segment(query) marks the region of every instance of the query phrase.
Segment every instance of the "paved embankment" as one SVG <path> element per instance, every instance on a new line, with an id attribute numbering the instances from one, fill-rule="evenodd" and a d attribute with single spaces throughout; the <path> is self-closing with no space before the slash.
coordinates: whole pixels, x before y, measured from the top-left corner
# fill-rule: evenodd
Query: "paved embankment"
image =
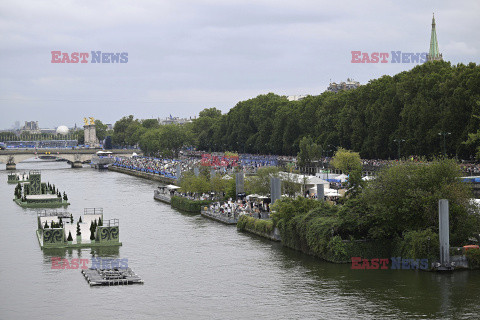
<path id="1" fill-rule="evenodd" d="M 123 173 L 134 176 L 160 182 L 167 184 L 175 184 L 176 180 L 174 179 L 169 178 L 156 174 L 139 171 L 115 166 L 109 166 L 108 169 L 109 170 L 117 172 Z"/>

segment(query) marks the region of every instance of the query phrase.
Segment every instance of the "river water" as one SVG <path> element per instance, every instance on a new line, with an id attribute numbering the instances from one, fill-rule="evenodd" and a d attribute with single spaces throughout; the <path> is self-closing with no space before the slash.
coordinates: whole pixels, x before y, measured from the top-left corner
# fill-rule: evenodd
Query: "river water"
<path id="1" fill-rule="evenodd" d="M 469 271 L 446 274 L 399 270 L 352 270 L 349 265 L 330 264 L 283 247 L 279 244 L 236 231 L 235 227 L 227 226 L 205 219 L 199 215 L 181 213 L 153 199 L 153 191 L 157 183 L 114 172 L 96 171 L 90 168 L 72 169 L 64 162 L 30 162 L 17 164 L 17 171 L 41 169 L 43 181 L 53 183 L 62 191 L 66 190 L 71 204 L 67 210 L 77 219 L 86 207 L 103 207 L 105 219 L 120 218 L 120 239 L 123 244 L 120 248 L 97 251 L 89 249 L 73 250 L 41 251 L 35 235 L 37 209 L 21 209 L 12 201 L 14 185 L 8 185 L 5 165 L 0 165 L 0 244 L 0 319 L 346 319 L 408 319 L 464 319 L 479 318 L 480 272 Z M 127 259 L 130 267 L 146 282 L 142 285 L 107 287 L 90 287 L 78 269 L 52 270 L 51 256 L 90 259 L 94 256 Z"/>

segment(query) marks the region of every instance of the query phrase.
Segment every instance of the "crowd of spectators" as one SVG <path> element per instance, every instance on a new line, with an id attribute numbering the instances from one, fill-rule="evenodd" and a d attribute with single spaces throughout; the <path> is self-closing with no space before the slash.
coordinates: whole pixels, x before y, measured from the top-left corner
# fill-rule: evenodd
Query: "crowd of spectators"
<path id="1" fill-rule="evenodd" d="M 225 202 L 220 202 L 218 201 L 210 204 L 209 209 L 210 214 L 220 215 L 228 218 L 237 219 L 242 215 L 247 215 L 252 216 L 258 218 L 267 219 L 269 216 L 270 207 L 268 202 L 264 201 L 255 201 L 255 199 L 245 200 L 240 200 L 234 201 L 231 199 Z"/>
<path id="2" fill-rule="evenodd" d="M 469 163 L 461 163 L 460 165 L 462 172 L 469 176 L 475 176 L 480 175 L 480 166 L 479 164 Z"/>
<path id="3" fill-rule="evenodd" d="M 158 174 L 165 177 L 175 179 L 176 177 L 178 164 L 180 164 L 182 172 L 191 170 L 198 165 L 200 161 L 195 158 L 185 159 L 181 161 L 174 159 L 164 159 L 148 157 L 133 157 L 129 158 L 125 157 L 116 157 L 113 165 L 116 166 L 148 173 Z"/>

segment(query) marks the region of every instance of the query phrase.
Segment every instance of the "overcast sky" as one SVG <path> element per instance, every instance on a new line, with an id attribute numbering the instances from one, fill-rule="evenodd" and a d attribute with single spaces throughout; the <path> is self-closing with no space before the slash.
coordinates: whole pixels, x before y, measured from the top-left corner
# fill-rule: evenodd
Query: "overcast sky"
<path id="1" fill-rule="evenodd" d="M 123 116 L 131 114 L 138 118 L 165 117 L 170 116 L 193 117 L 206 107 L 215 107 L 226 112 L 239 101 L 270 92 L 282 95 L 321 94 L 331 81 L 338 82 L 352 78 L 364 84 L 373 79 L 411 69 L 416 64 L 351 64 L 351 51 L 374 52 L 428 52 L 431 29 L 432 12 L 435 12 L 439 48 L 444 58 L 453 64 L 474 62 L 480 64 L 480 1 L 393 1 L 245 0 L 197 0 L 75 1 L 1 0 L 0 6 L 0 128 L 11 128 L 16 121 L 38 120 L 41 128 L 81 125 L 83 117 L 92 117 L 111 124 Z M 92 64 L 89 57 L 87 63 L 52 63 L 51 50 L 70 53 L 98 51 L 115 53 L 128 52 L 128 63 Z"/>

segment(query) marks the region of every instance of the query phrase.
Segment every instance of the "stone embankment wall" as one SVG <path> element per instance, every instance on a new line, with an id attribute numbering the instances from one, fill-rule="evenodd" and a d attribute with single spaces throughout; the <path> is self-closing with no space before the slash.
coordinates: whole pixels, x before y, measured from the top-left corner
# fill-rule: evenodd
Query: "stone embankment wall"
<path id="1" fill-rule="evenodd" d="M 160 175 L 151 173 L 143 172 L 135 170 L 128 169 L 115 166 L 109 166 L 108 169 L 109 170 L 126 174 L 138 177 L 161 182 L 165 184 L 175 184 L 176 180 L 174 179 L 164 177 Z"/>

